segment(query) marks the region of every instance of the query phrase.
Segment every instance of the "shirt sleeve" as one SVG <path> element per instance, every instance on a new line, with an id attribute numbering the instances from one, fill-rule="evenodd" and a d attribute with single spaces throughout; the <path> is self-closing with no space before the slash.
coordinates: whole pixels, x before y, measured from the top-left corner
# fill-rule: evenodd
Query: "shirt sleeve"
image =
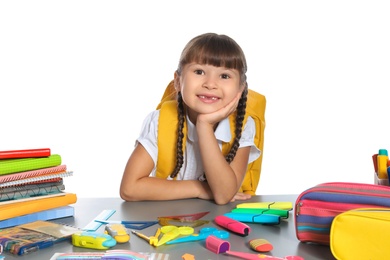
<path id="1" fill-rule="evenodd" d="M 153 160 L 155 166 L 156 166 L 157 160 L 158 151 L 157 142 L 158 118 L 159 118 L 159 110 L 155 110 L 150 113 L 147 116 L 144 120 L 142 126 L 140 135 L 137 140 L 137 143 L 140 143 L 146 150 L 149 154 Z M 153 172 L 155 172 L 154 169 Z"/>
<path id="2" fill-rule="evenodd" d="M 255 123 L 252 117 L 248 116 L 248 118 L 241 137 L 240 142 L 240 146 L 238 147 L 246 147 L 250 146 L 251 147 L 250 152 L 248 164 L 256 160 L 261 154 L 261 152 L 254 142 L 255 132 L 256 134 L 256 128 Z"/>

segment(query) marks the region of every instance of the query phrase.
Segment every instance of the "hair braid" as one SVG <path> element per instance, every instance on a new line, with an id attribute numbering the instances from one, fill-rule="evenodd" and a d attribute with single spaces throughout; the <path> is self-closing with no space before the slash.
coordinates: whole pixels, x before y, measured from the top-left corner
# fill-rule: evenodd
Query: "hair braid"
<path id="1" fill-rule="evenodd" d="M 183 102 L 182 97 L 180 92 L 179 91 L 177 95 L 178 107 L 178 120 L 177 141 L 177 145 L 176 154 L 177 152 L 176 159 L 176 165 L 173 171 L 170 175 L 171 178 L 175 178 L 180 170 L 183 164 L 184 159 L 183 156 L 184 152 L 183 151 L 183 140 L 184 136 L 183 131 L 185 119 L 185 115 Z"/>
<path id="2" fill-rule="evenodd" d="M 232 162 L 234 158 L 239 147 L 239 141 L 240 141 L 243 124 L 244 116 L 245 118 L 246 109 L 247 95 L 248 91 L 247 87 L 246 87 L 243 92 L 240 99 L 237 107 L 237 111 L 235 123 L 235 138 L 231 148 L 229 152 L 226 156 L 226 160 L 228 163 Z"/>

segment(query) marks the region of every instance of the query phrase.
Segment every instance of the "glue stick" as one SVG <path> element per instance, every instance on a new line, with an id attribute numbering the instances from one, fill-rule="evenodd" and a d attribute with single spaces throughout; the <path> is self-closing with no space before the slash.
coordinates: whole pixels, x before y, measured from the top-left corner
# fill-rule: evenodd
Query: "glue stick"
<path id="1" fill-rule="evenodd" d="M 388 179 L 387 169 L 388 157 L 388 153 L 386 149 L 380 149 L 378 153 L 377 160 L 378 174 L 378 178 L 381 179 Z"/>

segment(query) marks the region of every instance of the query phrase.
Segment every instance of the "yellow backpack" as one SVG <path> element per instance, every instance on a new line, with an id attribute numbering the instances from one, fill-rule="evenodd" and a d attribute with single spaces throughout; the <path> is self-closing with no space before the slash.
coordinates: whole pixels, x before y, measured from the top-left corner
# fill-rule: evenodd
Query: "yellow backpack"
<path id="1" fill-rule="evenodd" d="M 164 153 L 158 152 L 156 171 L 156 177 L 163 178 L 167 178 L 172 172 L 176 164 L 176 150 L 177 134 L 172 133 L 177 133 L 178 125 L 178 117 L 176 95 L 176 91 L 174 87 L 174 81 L 172 80 L 168 85 L 159 104 L 156 109 L 160 109 L 160 113 L 158 125 L 158 138 L 157 136 L 158 147 L 164 147 Z M 247 171 L 241 187 L 240 191 L 254 196 L 259 182 L 260 176 L 263 153 L 265 118 L 265 112 L 266 100 L 264 96 L 250 89 L 248 91 L 246 113 L 244 121 L 244 126 L 248 115 L 254 119 L 256 126 L 256 132 L 254 140 L 255 144 L 261 151 L 260 157 L 248 165 Z M 222 153 L 226 156 L 230 150 L 233 140 L 228 143 L 223 143 L 222 148 Z M 235 124 L 235 116 L 234 114 L 228 117 L 229 119 L 233 138 L 235 136 L 234 132 Z M 184 137 L 186 135 L 186 123 L 183 130 Z M 185 149 L 185 138 L 183 138 L 183 152 Z"/>

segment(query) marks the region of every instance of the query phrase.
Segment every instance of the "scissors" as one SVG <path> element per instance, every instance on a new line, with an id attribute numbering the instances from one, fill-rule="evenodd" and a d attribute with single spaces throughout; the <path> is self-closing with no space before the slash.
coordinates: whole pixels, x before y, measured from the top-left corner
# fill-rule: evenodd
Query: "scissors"
<path id="1" fill-rule="evenodd" d="M 194 234 L 189 236 L 176 239 L 166 242 L 166 244 L 172 244 L 179 243 L 196 241 L 205 240 L 209 235 L 213 235 L 219 238 L 224 239 L 228 238 L 230 234 L 228 231 L 222 230 L 218 230 L 217 228 L 211 227 L 206 227 L 201 229 L 200 228 L 199 234 Z"/>
<path id="2" fill-rule="evenodd" d="M 187 226 L 183 226 L 179 227 L 170 225 L 166 226 L 161 227 L 161 233 L 163 233 L 164 234 L 158 242 L 156 246 L 159 246 L 164 244 L 168 242 L 173 239 L 174 239 L 180 235 L 190 235 L 194 233 L 194 228 Z"/>

